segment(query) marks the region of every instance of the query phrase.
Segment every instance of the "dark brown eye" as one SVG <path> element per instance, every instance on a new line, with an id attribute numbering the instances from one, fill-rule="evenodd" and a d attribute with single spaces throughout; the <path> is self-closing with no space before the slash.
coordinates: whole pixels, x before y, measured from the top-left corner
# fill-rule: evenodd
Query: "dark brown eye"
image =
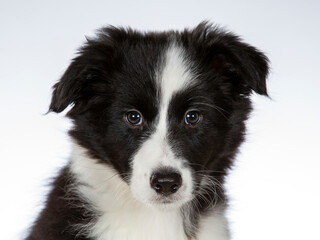
<path id="1" fill-rule="evenodd" d="M 188 125 L 194 125 L 198 124 L 201 120 L 201 114 L 197 111 L 188 111 L 187 113 L 186 111 L 185 118 L 185 123 Z"/>
<path id="2" fill-rule="evenodd" d="M 126 119 L 128 123 L 135 126 L 139 126 L 143 123 L 143 119 L 142 115 L 139 111 L 133 110 L 134 111 L 130 111 L 126 113 Z"/>

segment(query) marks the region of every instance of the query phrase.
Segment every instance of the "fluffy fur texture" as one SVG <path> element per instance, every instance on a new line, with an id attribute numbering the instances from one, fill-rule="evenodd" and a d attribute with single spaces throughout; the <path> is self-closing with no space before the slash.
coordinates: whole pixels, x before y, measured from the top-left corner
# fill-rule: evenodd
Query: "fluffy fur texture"
<path id="1" fill-rule="evenodd" d="M 145 240 L 229 240 L 227 222 L 224 215 L 226 201 L 223 186 L 225 176 L 245 135 L 245 122 L 251 109 L 250 95 L 253 91 L 262 95 L 267 95 L 266 82 L 268 71 L 268 59 L 258 50 L 244 43 L 235 35 L 206 23 L 202 23 L 192 30 L 144 33 L 128 29 L 109 27 L 101 29 L 96 38 L 88 40 L 54 88 L 50 110 L 59 113 L 72 104 L 67 116 L 73 120 L 74 126 L 69 133 L 75 143 L 70 162 L 60 173 L 53 184 L 53 189 L 48 198 L 46 206 L 35 223 L 27 240 L 50 239 Z"/>

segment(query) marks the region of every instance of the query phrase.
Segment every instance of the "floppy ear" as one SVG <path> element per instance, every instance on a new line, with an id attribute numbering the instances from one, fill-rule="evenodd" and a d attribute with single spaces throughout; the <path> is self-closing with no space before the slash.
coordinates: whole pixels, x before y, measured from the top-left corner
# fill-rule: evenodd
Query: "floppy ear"
<path id="1" fill-rule="evenodd" d="M 108 43 L 106 38 L 102 41 L 98 39 L 96 40 L 88 40 L 87 44 L 82 47 L 79 52 L 79 56 L 74 59 L 59 81 L 53 86 L 53 90 L 51 102 L 49 110 L 57 113 L 61 112 L 70 105 L 80 105 L 81 102 L 85 104 L 96 94 L 105 90 L 104 87 L 105 84 L 99 84 L 99 83 L 107 81 L 108 74 L 112 65 L 110 62 L 113 54 L 113 48 Z M 100 80 L 104 78 L 104 81 Z"/>
<path id="2" fill-rule="evenodd" d="M 236 84 L 240 91 L 244 91 L 245 95 L 253 91 L 259 94 L 267 96 L 266 80 L 269 68 L 268 63 L 268 58 L 261 52 L 255 48 L 241 41 L 241 39 L 235 35 L 218 27 L 213 26 L 207 22 L 202 22 L 193 30 L 192 35 L 196 40 L 198 45 L 200 45 L 202 56 L 205 56 L 206 62 L 210 62 L 210 66 L 213 67 L 218 74 L 225 75 L 235 84 Z"/>
<path id="3" fill-rule="evenodd" d="M 211 47 L 211 55 L 213 62 L 213 66 L 216 72 L 227 77 L 237 88 L 241 92 L 245 94 L 249 94 L 253 91 L 261 95 L 267 96 L 266 80 L 269 69 L 267 57 L 261 52 L 255 48 L 242 42 L 235 36 L 229 34 L 221 38 L 221 43 L 214 42 L 214 43 Z"/>
<path id="4" fill-rule="evenodd" d="M 49 109 L 49 111 L 53 111 L 60 114 L 63 110 L 71 104 L 76 102 L 81 96 L 81 90 L 85 82 L 88 78 L 87 71 L 86 67 L 79 63 L 79 59 L 75 59 L 70 65 L 66 71 L 61 78 L 60 81 L 53 86 L 53 90 L 51 102 Z"/>
<path id="5" fill-rule="evenodd" d="M 269 70 L 268 62 L 268 58 L 261 52 L 255 48 L 239 41 L 235 41 L 231 47 L 231 53 L 230 59 L 232 63 L 232 66 L 235 70 L 238 77 L 240 81 L 243 86 L 247 86 L 251 90 L 259 94 L 267 96 L 266 80 Z"/>

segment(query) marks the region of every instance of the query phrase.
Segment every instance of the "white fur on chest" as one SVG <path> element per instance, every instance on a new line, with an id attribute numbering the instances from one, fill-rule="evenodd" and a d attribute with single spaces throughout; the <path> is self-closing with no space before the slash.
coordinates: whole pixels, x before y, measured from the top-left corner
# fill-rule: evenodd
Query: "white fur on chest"
<path id="1" fill-rule="evenodd" d="M 156 209 L 151 206 L 147 206 L 134 198 L 131 193 L 129 187 L 112 168 L 105 164 L 98 163 L 95 159 L 91 159 L 86 153 L 85 149 L 75 143 L 71 161 L 71 170 L 79 183 L 77 189 L 86 201 L 90 202 L 95 210 L 99 214 L 95 221 L 86 226 L 79 226 L 92 238 L 98 240 L 189 240 L 185 234 L 183 224 L 183 219 L 179 209 Z M 228 234 L 225 228 L 226 222 L 223 214 L 215 214 L 202 219 L 201 218 L 197 240 L 228 240 Z"/>

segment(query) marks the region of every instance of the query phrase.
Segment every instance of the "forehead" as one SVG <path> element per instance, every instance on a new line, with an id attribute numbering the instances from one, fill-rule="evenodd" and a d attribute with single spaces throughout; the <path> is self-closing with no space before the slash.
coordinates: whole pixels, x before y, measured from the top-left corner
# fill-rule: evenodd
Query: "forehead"
<path id="1" fill-rule="evenodd" d="M 161 99 L 162 105 L 168 105 L 172 97 L 175 93 L 180 92 L 192 85 L 195 77 L 192 73 L 191 68 L 191 61 L 187 57 L 185 52 L 183 48 L 175 43 L 172 43 L 166 50 L 164 56 L 163 65 L 158 70 L 156 78 L 157 80 L 157 85 L 161 92 Z"/>
<path id="2" fill-rule="evenodd" d="M 131 46 L 128 46 L 124 58 L 123 67 L 119 74 L 120 81 L 116 82 L 115 86 L 122 94 L 127 96 L 127 101 L 135 102 L 139 99 L 142 99 L 143 104 L 150 102 L 159 107 L 164 107 L 164 105 L 168 105 L 171 100 L 173 95 L 178 92 L 182 92 L 186 89 L 190 89 L 194 84 L 196 80 L 196 76 L 192 62 L 188 53 L 180 44 L 175 41 L 167 42 L 164 44 L 152 43 L 154 44 L 145 44 L 143 43 Z"/>

